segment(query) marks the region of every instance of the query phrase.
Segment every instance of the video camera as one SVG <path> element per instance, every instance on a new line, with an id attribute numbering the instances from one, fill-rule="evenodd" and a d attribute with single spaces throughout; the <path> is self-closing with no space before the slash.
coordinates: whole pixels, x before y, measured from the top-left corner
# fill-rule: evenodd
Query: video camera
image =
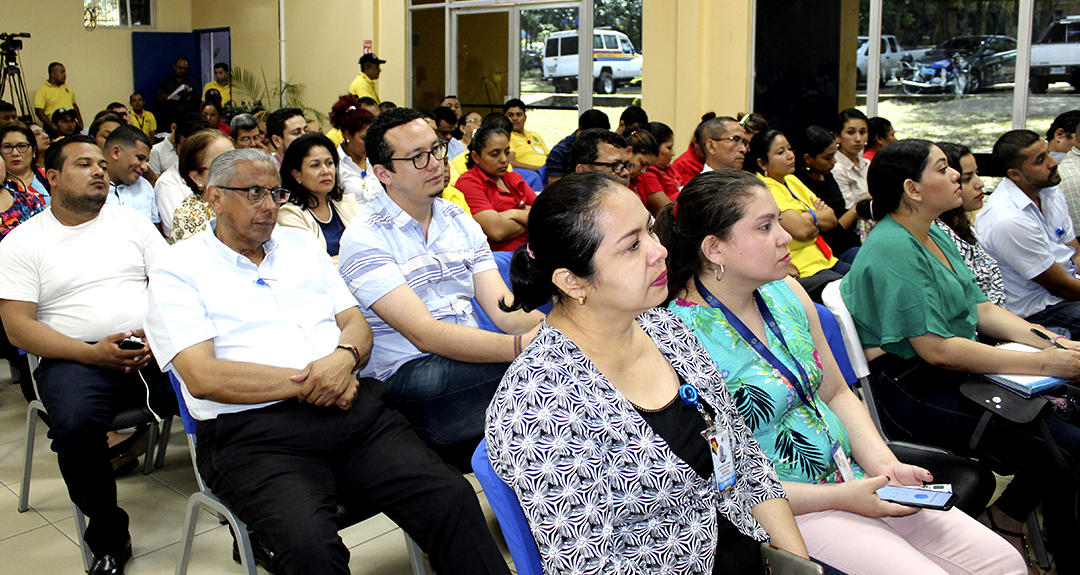
<path id="1" fill-rule="evenodd" d="M 29 38 L 32 36 L 28 33 L 0 33 L 0 53 L 6 55 L 17 51 L 23 49 L 23 42 L 19 38 Z"/>

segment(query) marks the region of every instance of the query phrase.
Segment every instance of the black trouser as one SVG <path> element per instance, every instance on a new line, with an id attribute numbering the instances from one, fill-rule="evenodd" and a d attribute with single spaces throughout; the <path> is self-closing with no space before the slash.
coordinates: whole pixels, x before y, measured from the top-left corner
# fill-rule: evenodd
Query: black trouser
<path id="1" fill-rule="evenodd" d="M 376 379 L 362 379 L 355 403 L 349 411 L 288 400 L 258 409 L 223 415 L 197 424 L 198 468 L 212 491 L 223 500 L 276 555 L 282 573 L 348 573 L 349 552 L 338 535 L 334 517 L 339 499 L 385 513 L 419 543 L 440 575 L 460 574 L 510 573 L 490 533 L 473 489 L 461 474 L 446 465 L 410 430 L 407 420 L 384 406 L 386 387 Z"/>
<path id="2" fill-rule="evenodd" d="M 1046 528 L 1059 573 L 1075 573 L 1079 564 L 1073 544 L 1080 539 L 1077 511 L 1077 463 L 1080 459 L 1080 427 L 1048 414 L 1043 414 L 1049 429 L 1070 469 L 1066 470 L 1056 464 L 1036 423 L 1020 425 L 995 416 L 980 441 L 976 455 L 988 456 L 1002 465 L 998 472 L 1015 472 L 1015 477 L 997 501 L 997 507 L 1013 518 L 1023 522 L 1041 501 Z M 984 411 L 962 395 L 958 388 L 970 375 L 934 367 L 919 359 L 904 360 L 895 355 L 887 354 L 870 363 L 872 381 L 886 431 L 893 440 L 907 440 L 939 446 L 959 454 L 973 455 L 968 443 Z M 1002 388 L 1002 394 L 1013 393 Z"/>
<path id="3" fill-rule="evenodd" d="M 84 538 L 95 555 L 122 553 L 128 538 L 128 516 L 117 504 L 116 484 L 111 467 L 106 435 L 111 421 L 120 411 L 138 405 L 146 405 L 147 389 L 149 385 L 150 406 L 162 418 L 177 414 L 176 397 L 167 376 L 151 365 L 141 370 L 146 386 L 137 372 L 127 373 L 64 360 L 42 359 L 35 373 L 42 402 L 50 417 L 49 436 L 71 499 L 89 519 Z"/>

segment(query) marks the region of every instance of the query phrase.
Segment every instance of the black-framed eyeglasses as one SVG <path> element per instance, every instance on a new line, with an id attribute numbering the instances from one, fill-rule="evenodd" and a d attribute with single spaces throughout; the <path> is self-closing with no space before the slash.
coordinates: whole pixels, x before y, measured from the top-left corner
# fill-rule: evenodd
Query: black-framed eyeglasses
<path id="1" fill-rule="evenodd" d="M 723 142 L 728 141 L 748 148 L 750 141 L 743 137 L 735 135 L 735 136 L 724 137 L 720 138 L 710 138 L 711 140 Z"/>
<path id="2" fill-rule="evenodd" d="M 636 166 L 636 163 L 617 161 L 615 162 L 589 162 L 586 164 L 597 166 L 606 167 L 612 170 L 612 172 L 633 171 Z"/>
<path id="3" fill-rule="evenodd" d="M 292 193 L 284 187 L 276 187 L 270 188 L 254 185 L 249 187 L 237 187 L 215 186 L 221 189 L 233 191 L 241 191 L 246 193 L 246 198 L 253 203 L 257 203 L 263 201 L 269 193 L 276 203 L 281 204 L 287 201 Z"/>
<path id="4" fill-rule="evenodd" d="M 13 150 L 17 150 L 20 154 L 25 154 L 29 151 L 31 147 L 29 143 L 21 142 L 23 143 L 11 144 L 6 144 L 0 145 L 0 153 L 6 154 L 10 154 Z"/>
<path id="5" fill-rule="evenodd" d="M 445 156 L 447 147 L 446 144 L 440 141 L 433 146 L 430 151 L 423 151 L 411 157 L 401 158 L 390 158 L 390 161 L 411 161 L 416 169 L 421 170 L 426 168 L 429 164 L 432 158 L 440 162 Z"/>

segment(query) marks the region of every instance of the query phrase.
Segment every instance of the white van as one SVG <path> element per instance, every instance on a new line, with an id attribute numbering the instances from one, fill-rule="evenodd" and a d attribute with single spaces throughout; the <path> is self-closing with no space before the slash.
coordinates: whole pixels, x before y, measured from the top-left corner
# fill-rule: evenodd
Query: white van
<path id="1" fill-rule="evenodd" d="M 593 46 L 593 74 L 595 91 L 604 94 L 613 94 L 618 86 L 628 83 L 642 74 L 642 56 L 636 52 L 630 39 L 624 33 L 604 28 L 594 29 Z M 554 32 L 547 37 L 543 61 L 543 80 L 552 81 L 557 92 L 571 92 L 576 89 L 579 59 L 578 34 L 576 30 Z"/>

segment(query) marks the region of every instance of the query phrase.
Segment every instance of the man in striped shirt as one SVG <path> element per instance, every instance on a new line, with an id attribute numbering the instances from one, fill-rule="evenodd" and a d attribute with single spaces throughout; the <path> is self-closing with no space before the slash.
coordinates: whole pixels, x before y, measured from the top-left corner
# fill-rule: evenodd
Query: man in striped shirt
<path id="1" fill-rule="evenodd" d="M 483 433 L 485 410 L 508 365 L 532 339 L 543 316 L 537 312 L 503 312 L 497 307 L 500 299 L 512 300 L 512 295 L 499 274 L 485 235 L 478 224 L 461 208 L 438 197 L 442 194 L 445 147 L 419 111 L 400 107 L 383 113 L 369 128 L 365 142 L 373 170 L 387 190 L 365 205 L 341 238 L 340 271 L 374 332 L 372 357 L 364 372 L 388 383 L 390 406 L 402 412 L 422 439 L 430 445 L 453 445 L 477 442 Z M 474 306 L 478 304 L 504 334 L 478 329 Z"/>

